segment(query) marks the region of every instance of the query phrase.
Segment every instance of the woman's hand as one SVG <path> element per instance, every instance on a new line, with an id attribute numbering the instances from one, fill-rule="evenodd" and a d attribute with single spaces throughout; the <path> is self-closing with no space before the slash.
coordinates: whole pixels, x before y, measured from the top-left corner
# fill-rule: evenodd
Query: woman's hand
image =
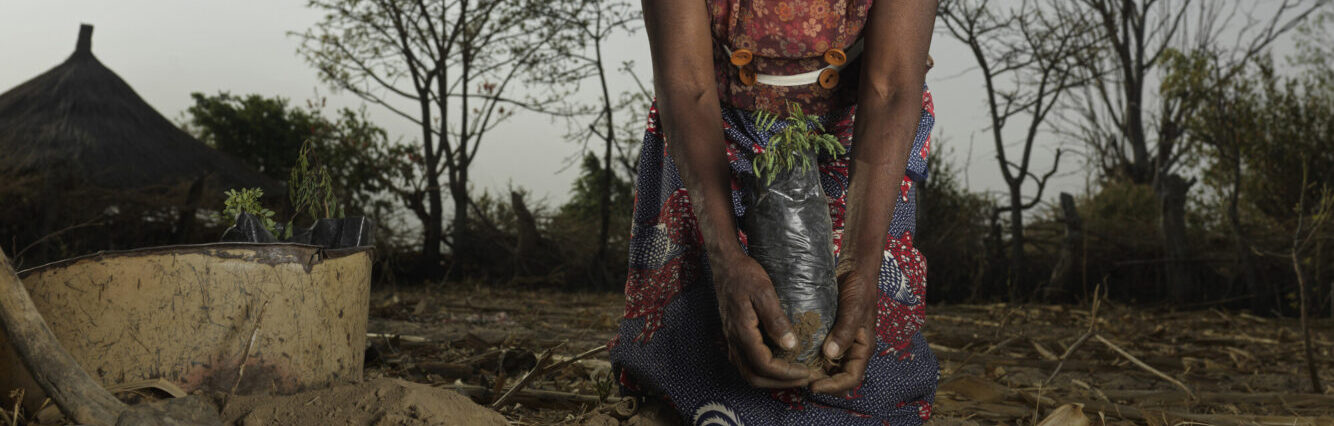
<path id="1" fill-rule="evenodd" d="M 882 0 L 872 4 L 862 36 L 864 42 L 854 135 L 855 146 L 850 166 L 844 234 L 836 275 L 839 283 L 839 305 L 836 320 L 823 348 L 825 357 L 842 362 L 839 372 L 811 384 L 812 391 L 829 394 L 845 393 L 862 383 L 867 364 L 875 348 L 874 331 L 879 294 L 877 285 L 885 241 L 895 210 L 898 190 L 917 129 L 922 105 L 922 91 L 938 1 L 934 0 Z"/>
<path id="2" fill-rule="evenodd" d="M 834 326 L 825 341 L 823 352 L 828 359 L 840 361 L 840 366 L 834 375 L 814 381 L 810 386 L 813 392 L 834 395 L 843 394 L 853 389 L 863 381 L 865 370 L 875 346 L 872 333 L 874 329 L 879 291 L 877 286 L 879 265 L 872 271 L 867 268 L 857 268 L 854 260 L 845 257 L 840 259 L 836 272 L 839 285 L 838 311 Z"/>
<path id="3" fill-rule="evenodd" d="M 733 253 L 711 257 L 710 261 L 729 358 L 749 384 L 758 388 L 788 388 L 805 386 L 811 382 L 813 373 L 810 369 L 775 357 L 765 344 L 760 331 L 761 326 L 771 339 L 787 350 L 796 347 L 797 341 L 789 321 L 781 307 L 769 276 L 756 261 L 738 250 Z"/>

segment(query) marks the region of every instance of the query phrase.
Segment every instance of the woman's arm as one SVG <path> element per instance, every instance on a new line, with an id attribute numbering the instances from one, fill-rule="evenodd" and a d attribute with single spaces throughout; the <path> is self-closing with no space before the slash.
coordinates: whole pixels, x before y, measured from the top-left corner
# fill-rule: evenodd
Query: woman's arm
<path id="1" fill-rule="evenodd" d="M 899 188 L 921 113 L 922 93 L 937 5 L 937 0 L 878 0 L 873 4 L 863 35 L 864 49 L 854 133 L 854 142 L 843 242 L 837 274 L 840 285 L 839 310 L 835 325 L 825 343 L 825 355 L 833 360 L 848 356 L 841 372 L 812 384 L 812 391 L 832 394 L 846 392 L 860 383 L 875 345 L 873 335 L 879 291 L 877 286 L 886 236 L 890 226 Z"/>
<path id="2" fill-rule="evenodd" d="M 709 258 L 730 357 L 745 378 L 754 386 L 777 388 L 801 386 L 809 383 L 811 372 L 807 369 L 775 358 L 765 345 L 759 330 L 762 325 L 771 338 L 788 348 L 795 347 L 796 341 L 768 276 L 758 264 L 740 249 L 731 201 L 730 176 L 722 131 L 722 122 L 714 72 L 709 16 L 706 3 L 699 0 L 643 0 L 642 4 L 651 50 L 659 112 L 668 152 L 685 183 Z"/>

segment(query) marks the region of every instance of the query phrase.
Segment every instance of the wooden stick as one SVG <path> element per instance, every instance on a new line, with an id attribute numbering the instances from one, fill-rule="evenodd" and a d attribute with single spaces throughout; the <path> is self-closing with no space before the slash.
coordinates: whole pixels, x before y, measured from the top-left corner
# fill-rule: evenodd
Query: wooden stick
<path id="1" fill-rule="evenodd" d="M 25 394 L 24 388 L 20 388 L 10 395 L 14 398 L 14 405 L 11 418 L 4 410 L 3 407 L 0 407 L 0 418 L 5 418 L 7 423 L 11 426 L 18 426 L 18 422 L 20 419 L 19 414 Z"/>
<path id="2" fill-rule="evenodd" d="M 1030 343 L 1033 347 L 1044 359 L 1054 361 L 1058 361 L 1059 357 L 1053 353 L 1039 342 L 1033 339 L 1028 339 Z"/>
<path id="3" fill-rule="evenodd" d="M 382 339 L 396 340 L 407 343 L 430 343 L 429 339 L 419 336 L 394 334 L 382 333 L 366 333 L 366 338 L 377 339 L 377 338 Z"/>
<path id="4" fill-rule="evenodd" d="M 1248 415 L 1244 414 L 1232 415 L 1184 413 L 1171 411 L 1143 410 L 1133 407 L 1103 401 L 1069 400 L 1068 402 L 1076 402 L 1084 404 L 1089 411 L 1106 413 L 1121 418 L 1146 422 L 1152 417 L 1160 424 L 1174 424 L 1169 422 L 1164 422 L 1162 417 L 1174 418 L 1213 425 L 1316 425 L 1325 426 L 1334 425 L 1334 418 L 1310 416 L 1292 416 Z"/>
<path id="5" fill-rule="evenodd" d="M 543 364 L 550 359 L 553 354 L 554 350 L 563 345 L 561 344 L 544 351 L 538 358 L 535 366 L 527 373 L 513 386 L 498 399 L 491 404 L 490 408 L 497 409 L 504 406 L 507 401 L 514 395 L 516 391 L 522 390 L 529 382 L 538 376 L 543 369 Z"/>
<path id="6" fill-rule="evenodd" d="M 120 414 L 128 408 L 91 377 L 61 345 L 37 310 L 28 293 L 12 268 L 9 259 L 0 250 L 0 324 L 23 363 L 42 390 L 46 392 L 68 418 L 79 424 L 115 424 Z"/>
<path id="7" fill-rule="evenodd" d="M 1065 364 L 1067 359 L 1093 335 L 1097 332 L 1098 314 L 1101 303 L 1102 285 L 1095 286 L 1093 299 L 1089 313 L 1089 325 L 1086 332 L 1079 337 L 1060 357 L 1055 367 L 1050 375 L 1044 380 L 1039 388 L 1039 396 L 1041 393 L 1041 388 L 1046 387 L 1056 376 L 1061 370 Z"/>
<path id="8" fill-rule="evenodd" d="M 1299 406 L 1309 405 L 1314 406 L 1334 406 L 1334 395 L 1302 393 L 1260 392 L 1256 393 L 1244 392 L 1201 392 L 1196 395 L 1200 401 L 1211 401 L 1235 403 L 1264 404 Z M 1115 400 L 1165 402 L 1188 401 L 1191 395 L 1179 391 L 1161 390 L 1106 390 L 1102 393 L 1109 399 Z"/>
<path id="9" fill-rule="evenodd" d="M 620 401 L 621 397 L 609 397 L 604 401 L 597 396 L 555 391 L 524 389 L 515 392 L 511 399 L 517 402 L 533 405 L 573 404 L 578 405 L 597 405 L 604 402 L 615 403 Z M 437 387 L 452 390 L 476 400 L 485 400 L 488 396 L 493 394 L 490 389 L 478 385 L 451 384 Z"/>
<path id="10" fill-rule="evenodd" d="M 976 352 L 956 350 L 956 352 L 965 352 L 969 355 L 956 367 L 952 370 L 956 371 L 960 370 L 966 366 L 976 357 L 984 357 L 1018 339 L 1020 336 L 1011 336 L 993 345 L 986 350 L 980 353 Z"/>
<path id="11" fill-rule="evenodd" d="M 1099 341 L 1141 368 L 1169 382 L 1182 389 L 1191 396 L 1192 399 L 1198 399 L 1193 391 L 1183 383 L 1172 377 L 1150 366 L 1101 336 L 1102 335 L 1094 334 L 1094 338 Z"/>
<path id="12" fill-rule="evenodd" d="M 134 392 L 146 389 L 156 389 L 169 395 L 174 398 L 183 398 L 188 396 L 189 394 L 175 384 L 163 378 L 159 377 L 157 378 L 141 380 L 123 383 L 106 387 L 108 391 L 114 394 L 124 392 Z"/>
<path id="13" fill-rule="evenodd" d="M 1094 333 L 1092 329 L 1078 338 L 1061 356 L 1051 374 L 1043 381 L 1042 386 L 1044 387 L 1052 381 L 1062 369 L 1070 355 L 1092 336 Z"/>
<path id="14" fill-rule="evenodd" d="M 608 345 L 602 345 L 579 354 L 569 359 L 557 363 L 543 370 L 541 374 L 547 374 L 561 369 L 578 361 L 599 353 L 608 349 Z"/>
<path id="15" fill-rule="evenodd" d="M 527 383 L 536 378 L 560 370 L 581 360 L 592 356 L 608 349 L 608 345 L 603 345 L 590 349 L 571 358 L 551 365 L 544 368 L 543 363 L 551 357 L 558 345 L 544 352 L 533 369 L 500 398 L 493 403 L 491 408 L 496 409 L 502 406 L 509 398 L 513 394 L 517 391 L 522 389 Z"/>

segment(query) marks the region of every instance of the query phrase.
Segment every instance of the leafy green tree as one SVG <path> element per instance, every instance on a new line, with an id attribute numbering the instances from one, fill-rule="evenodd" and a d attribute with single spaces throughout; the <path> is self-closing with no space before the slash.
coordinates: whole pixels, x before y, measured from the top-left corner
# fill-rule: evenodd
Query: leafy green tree
<path id="1" fill-rule="evenodd" d="M 580 165 L 581 175 L 573 182 L 570 201 L 560 207 L 560 214 L 595 223 L 601 221 L 603 196 L 607 194 L 613 210 L 627 212 L 633 210 L 633 190 L 632 183 L 614 174 L 609 183 L 605 178 L 605 163 L 594 153 L 586 152 Z M 629 217 L 628 213 L 620 216 Z M 628 228 L 628 221 L 624 225 Z"/>
<path id="2" fill-rule="evenodd" d="M 929 260 L 931 265 L 952 265 L 948 267 L 928 267 L 927 299 L 933 302 L 947 302 L 958 303 L 992 295 L 984 293 L 990 280 L 995 281 L 994 273 L 1006 269 L 1004 262 L 988 255 L 989 218 L 993 213 L 994 201 L 983 194 L 969 191 L 959 177 L 959 167 L 945 159 L 948 155 L 941 145 L 937 143 L 927 161 L 931 176 L 918 189 L 919 212 L 914 243 Z"/>
<path id="3" fill-rule="evenodd" d="M 1210 201 L 1227 213 L 1217 225 L 1231 234 L 1241 275 L 1248 284 L 1254 309 L 1267 311 L 1280 305 L 1273 297 L 1283 293 L 1273 290 L 1273 283 L 1258 280 L 1255 254 L 1285 252 L 1292 243 L 1292 231 L 1302 219 L 1319 215 L 1326 188 L 1334 188 L 1334 144 L 1334 86 L 1330 85 L 1331 69 L 1314 65 L 1303 68 L 1303 74 L 1282 77 L 1269 57 L 1260 57 L 1233 78 L 1209 52 L 1175 53 L 1169 58 L 1172 71 L 1164 82 L 1164 93 L 1179 99 L 1194 99 L 1199 104 L 1186 122 L 1186 138 L 1205 147 L 1195 159 L 1203 170 L 1204 182 L 1216 196 Z M 1321 266 L 1334 262 L 1327 254 L 1325 260 L 1310 256 L 1302 260 L 1316 266 L 1312 273 L 1323 274 Z"/>
<path id="4" fill-rule="evenodd" d="M 338 203 L 348 215 L 382 216 L 392 210 L 395 204 L 385 189 L 411 178 L 413 171 L 411 157 L 401 146 L 391 143 L 385 131 L 369 121 L 364 112 L 345 108 L 336 112 L 335 117 L 325 117 L 322 111 L 323 102 L 308 102 L 305 108 L 291 107 L 286 99 L 255 94 L 236 96 L 223 92 L 210 97 L 197 92 L 191 95 L 196 104 L 187 109 L 185 129 L 213 147 L 236 157 L 276 179 L 286 181 L 300 158 L 303 145 L 309 140 L 308 160 L 324 165 L 329 171 L 329 179 Z"/>
<path id="5" fill-rule="evenodd" d="M 571 281 L 587 283 L 593 287 L 604 289 L 613 289 L 622 282 L 608 281 L 605 277 L 624 277 L 628 251 L 628 240 L 634 197 L 632 181 L 606 171 L 605 161 L 592 152 L 586 152 L 580 167 L 580 176 L 573 182 L 570 201 L 560 207 L 549 230 L 567 254 L 565 264 L 576 270 L 583 268 L 598 268 L 589 272 L 590 277 L 576 276 L 569 277 Z M 609 210 L 603 206 L 604 196 L 615 214 L 611 215 L 607 226 L 619 232 L 611 232 L 604 243 L 598 230 L 602 228 L 603 213 Z M 586 261 L 593 256 L 606 256 L 605 263 Z M 602 253 L 598 250 L 605 243 L 606 252 Z M 612 176 L 608 187 L 607 175 Z"/>
<path id="6" fill-rule="evenodd" d="M 225 92 L 210 96 L 197 92 L 190 94 L 195 103 L 186 110 L 188 117 L 185 128 L 206 144 L 238 158 L 274 179 L 285 181 L 304 140 L 312 136 L 318 118 L 303 109 L 289 108 L 287 100 L 279 97 L 268 98 L 257 94 L 235 96 Z"/>
<path id="7" fill-rule="evenodd" d="M 1186 161 L 1198 147 L 1184 137 L 1185 118 L 1191 116 L 1200 99 L 1173 97 L 1154 91 L 1154 83 L 1169 73 L 1167 58 L 1172 50 L 1208 51 L 1215 56 L 1225 75 L 1236 76 L 1242 67 L 1326 4 L 1328 0 L 1284 0 L 1269 2 L 1269 11 L 1261 14 L 1252 0 L 1075 0 L 1076 7 L 1090 12 L 1097 23 L 1083 34 L 1099 54 L 1080 62 L 1083 75 L 1089 82 L 1074 100 L 1064 131 L 1080 139 L 1086 146 L 1091 167 L 1096 167 L 1104 179 L 1122 179 L 1153 189 L 1160 204 L 1159 229 L 1165 262 L 1166 279 L 1173 300 L 1184 301 L 1194 298 L 1201 289 L 1197 284 L 1186 218 L 1190 191 L 1197 183 Z M 1238 12 L 1248 17 L 1237 20 Z"/>

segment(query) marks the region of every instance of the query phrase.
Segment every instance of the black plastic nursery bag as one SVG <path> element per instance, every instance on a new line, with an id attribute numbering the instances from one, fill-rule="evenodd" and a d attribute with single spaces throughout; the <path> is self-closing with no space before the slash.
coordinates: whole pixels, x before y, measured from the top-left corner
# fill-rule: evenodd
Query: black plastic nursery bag
<path id="1" fill-rule="evenodd" d="M 821 186 L 818 168 L 813 166 L 803 169 L 798 167 L 779 172 L 767 186 L 762 179 L 749 179 L 746 198 L 747 208 L 741 226 L 747 237 L 749 253 L 768 273 L 782 306 L 792 323 L 799 342 L 795 354 L 776 352 L 781 357 L 810 365 L 819 359 L 819 350 L 835 319 L 838 291 L 834 273 L 835 267 L 832 239 L 832 224 L 826 197 Z"/>

